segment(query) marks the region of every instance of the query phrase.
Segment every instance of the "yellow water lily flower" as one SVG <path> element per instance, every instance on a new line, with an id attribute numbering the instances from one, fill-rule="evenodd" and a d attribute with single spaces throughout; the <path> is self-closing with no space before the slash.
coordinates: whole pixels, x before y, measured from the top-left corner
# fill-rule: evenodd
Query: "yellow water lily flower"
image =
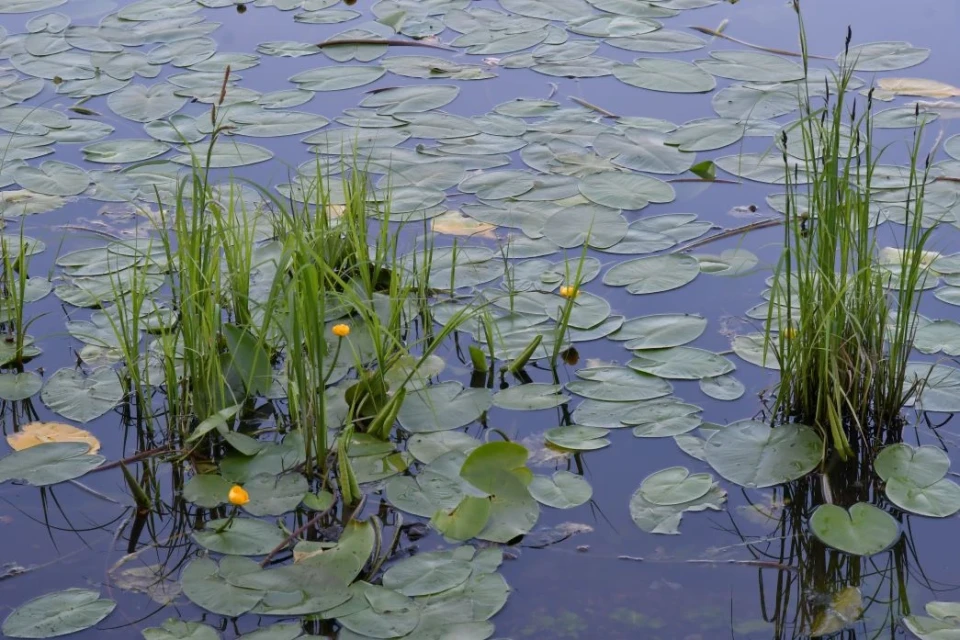
<path id="1" fill-rule="evenodd" d="M 795 327 L 790 326 L 783 329 L 783 334 L 786 339 L 791 339 L 795 338 L 798 332 Z"/>
<path id="2" fill-rule="evenodd" d="M 332 333 L 339 338 L 343 338 L 349 335 L 351 330 L 349 326 L 345 324 L 337 324 L 332 327 Z"/>
<path id="3" fill-rule="evenodd" d="M 248 503 L 250 499 L 247 491 L 239 485 L 235 485 L 229 490 L 228 497 L 230 503 L 237 506 L 242 506 Z"/>
<path id="4" fill-rule="evenodd" d="M 560 286 L 559 293 L 563 298 L 575 298 L 579 296 L 580 292 L 576 287 L 567 285 Z"/>

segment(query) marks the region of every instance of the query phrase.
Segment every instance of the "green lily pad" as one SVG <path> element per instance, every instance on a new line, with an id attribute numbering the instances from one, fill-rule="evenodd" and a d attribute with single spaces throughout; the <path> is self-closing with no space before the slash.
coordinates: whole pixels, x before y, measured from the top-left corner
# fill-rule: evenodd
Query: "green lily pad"
<path id="1" fill-rule="evenodd" d="M 609 435 L 609 430 L 601 428 L 576 425 L 558 427 L 548 430 L 545 434 L 546 441 L 554 446 L 574 451 L 587 451 L 600 449 L 609 446 L 610 442 L 605 436 Z"/>
<path id="2" fill-rule="evenodd" d="M 908 42 L 899 41 L 877 42 L 852 46 L 846 54 L 840 54 L 837 58 L 838 63 L 843 67 L 851 67 L 855 71 L 875 71 L 873 72 L 899 70 L 918 65 L 925 61 L 930 56 L 930 49 L 916 47 Z"/>
<path id="3" fill-rule="evenodd" d="M 567 383 L 566 387 L 568 391 L 584 397 L 596 400 L 618 402 L 632 402 L 652 399 L 668 395 L 673 391 L 670 383 L 656 376 L 646 375 L 627 367 L 603 366 L 577 370 L 576 375 L 582 380 L 575 380 Z"/>
<path id="4" fill-rule="evenodd" d="M 530 383 L 507 388 L 496 393 L 492 398 L 493 405 L 504 409 L 529 411 L 553 408 L 567 403 L 570 398 L 562 394 L 562 386 L 558 385 L 535 383 Z"/>
<path id="5" fill-rule="evenodd" d="M 212 520 L 207 522 L 204 529 L 196 531 L 191 535 L 198 544 L 212 551 L 225 554 L 249 556 L 266 554 L 286 539 L 286 534 L 276 526 L 268 522 L 254 519 L 236 517 L 227 525 L 227 519 Z M 222 531 L 217 530 L 224 526 Z"/>
<path id="6" fill-rule="evenodd" d="M 703 378 L 700 379 L 699 383 L 701 390 L 707 395 L 715 399 L 725 401 L 731 401 L 739 399 L 745 392 L 745 385 L 730 374 L 725 374 L 719 376 Z"/>
<path id="7" fill-rule="evenodd" d="M 481 416 L 492 404 L 489 393 L 484 389 L 465 389 L 459 382 L 450 381 L 429 386 L 408 393 L 399 412 L 398 419 L 403 428 L 412 433 L 424 433 L 456 429 L 467 425 Z"/>
<path id="8" fill-rule="evenodd" d="M 103 456 L 89 453 L 90 445 L 82 442 L 52 442 L 38 445 L 21 450 L 15 451 L 0 459 L 0 483 L 12 480 L 19 480 L 35 486 L 46 486 L 77 478 L 100 466 L 105 460 Z"/>
<path id="9" fill-rule="evenodd" d="M 684 467 L 672 467 L 654 473 L 644 479 L 639 489 L 640 496 L 647 502 L 659 506 L 673 506 L 691 502 L 699 499 L 708 493 L 714 484 L 712 476 L 706 473 L 692 474 Z"/>
<path id="10" fill-rule="evenodd" d="M 213 627 L 195 622 L 187 622 L 172 618 L 163 622 L 161 626 L 143 629 L 142 633 L 144 640 L 220 640 L 220 635 Z"/>
<path id="11" fill-rule="evenodd" d="M 702 335 L 707 325 L 707 319 L 701 316 L 692 314 L 656 314 L 626 320 L 620 329 L 609 337 L 613 340 L 626 341 L 625 347 L 629 349 L 656 349 L 680 346 L 684 345 L 694 340 Z"/>
<path id="12" fill-rule="evenodd" d="M 108 616 L 117 605 L 113 600 L 102 599 L 97 591 L 73 588 L 37 597 L 20 606 L 7 616 L 2 625 L 2 630 L 5 636 L 11 638 L 46 638 L 62 636 L 81 631 L 92 627 Z"/>
<path id="13" fill-rule="evenodd" d="M 124 391 L 117 373 L 108 367 L 99 367 L 86 376 L 82 372 L 69 368 L 64 368 L 55 372 L 46 383 L 41 393 L 41 400 L 53 411 L 66 418 L 83 423 L 90 421 L 110 411 L 123 399 Z"/>
<path id="14" fill-rule="evenodd" d="M 528 487 L 531 494 L 538 502 L 547 506 L 562 509 L 574 508 L 588 502 L 592 496 L 592 487 L 583 477 L 563 470 L 555 472 L 551 477 L 537 475 L 533 477 Z"/>
<path id="15" fill-rule="evenodd" d="M 302 502 L 309 488 L 307 481 L 302 475 L 293 473 L 277 476 L 262 474 L 254 477 L 245 483 L 244 488 L 249 492 L 249 502 L 243 506 L 247 512 L 255 516 L 278 516 L 293 510 Z"/>
<path id="16" fill-rule="evenodd" d="M 905 626 L 914 634 L 922 640 L 952 640 L 960 635 L 960 605 L 951 602 L 933 601 L 926 604 L 925 608 L 928 616 L 910 615 L 902 619 Z"/>
<path id="17" fill-rule="evenodd" d="M 853 555 L 868 556 L 881 552 L 891 546 L 900 537 L 900 528 L 898 522 L 889 514 L 868 503 L 857 503 L 850 507 L 849 511 L 838 505 L 824 504 L 817 507 L 810 519 L 810 529 L 824 544 Z"/>
<path id="18" fill-rule="evenodd" d="M 10 402 L 15 402 L 25 400 L 39 393 L 43 386 L 43 380 L 37 373 L 33 372 L 12 373 L 8 372 L 4 373 L 0 373 L 0 399 Z"/>
<path id="19" fill-rule="evenodd" d="M 471 576 L 472 569 L 469 563 L 456 557 L 454 552 L 443 551 L 422 553 L 394 564 L 385 572 L 382 580 L 383 586 L 410 597 L 422 596 L 436 594 L 461 585 Z"/>
<path id="20" fill-rule="evenodd" d="M 667 254 L 667 255 L 639 258 L 620 263 L 609 269 L 603 278 L 603 283 L 612 286 L 625 286 L 628 292 L 635 294 L 645 294 L 662 292 L 679 288 L 693 281 L 700 272 L 700 264 L 693 256 L 682 254 Z"/>
<path id="21" fill-rule="evenodd" d="M 228 494 L 233 485 L 217 474 L 202 474 L 191 477 L 183 486 L 183 495 L 184 499 L 200 507 L 212 509 L 228 502 Z"/>
<path id="22" fill-rule="evenodd" d="M 707 440 L 704 448 L 706 461 L 725 479 L 745 487 L 756 488 L 770 487 L 802 477 L 814 469 L 820 461 L 823 450 L 823 443 L 820 437 L 812 428 L 799 424 L 785 424 L 772 428 L 761 422 L 747 420 L 729 424 L 715 433 Z"/>
<path id="23" fill-rule="evenodd" d="M 735 369 L 735 365 L 728 359 L 715 353 L 697 348 L 681 346 L 662 349 L 649 349 L 635 351 L 636 357 L 627 364 L 630 368 L 647 374 L 669 379 L 694 380 L 727 374 Z"/>
<path id="24" fill-rule="evenodd" d="M 648 533 L 672 535 L 679 535 L 679 528 L 684 513 L 691 512 L 700 512 L 708 509 L 716 511 L 721 510 L 726 499 L 726 492 L 714 484 L 705 495 L 695 500 L 689 502 L 668 506 L 656 505 L 645 500 L 639 488 L 633 495 L 630 502 L 630 513 L 633 520 L 640 529 Z"/>
<path id="25" fill-rule="evenodd" d="M 692 63 L 664 58 L 638 58 L 631 63 L 614 69 L 613 75 L 628 85 L 658 91 L 674 93 L 705 93 L 715 89 L 716 81 L 712 75 Z"/>

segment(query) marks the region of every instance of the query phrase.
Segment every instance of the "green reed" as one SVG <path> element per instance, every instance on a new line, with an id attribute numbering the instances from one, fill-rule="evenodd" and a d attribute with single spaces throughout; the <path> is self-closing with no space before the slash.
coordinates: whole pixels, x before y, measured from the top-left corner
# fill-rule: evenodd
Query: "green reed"
<path id="1" fill-rule="evenodd" d="M 906 218 L 896 264 L 883 264 L 879 257 L 874 178 L 884 149 L 874 140 L 871 91 L 859 116 L 856 103 L 846 96 L 853 76 L 853 63 L 846 61 L 818 107 L 809 83 L 804 83 L 800 120 L 781 137 L 787 192 L 782 255 L 774 275 L 769 304 L 765 348 L 774 352 L 782 374 L 776 392 L 775 414 L 784 419 L 795 419 L 819 428 L 831 449 L 845 460 L 863 445 L 873 446 L 886 430 L 895 431 L 900 425 L 900 413 L 910 389 L 905 389 L 906 366 L 914 340 L 915 317 L 925 276 L 924 249 L 933 230 L 922 227 L 924 187 L 928 179 L 929 158 L 921 165 L 921 125 L 914 131 L 904 192 Z M 796 150 L 799 139 L 802 160 L 790 159 L 786 149 Z M 807 46 L 801 18 L 800 29 L 805 69 Z"/>

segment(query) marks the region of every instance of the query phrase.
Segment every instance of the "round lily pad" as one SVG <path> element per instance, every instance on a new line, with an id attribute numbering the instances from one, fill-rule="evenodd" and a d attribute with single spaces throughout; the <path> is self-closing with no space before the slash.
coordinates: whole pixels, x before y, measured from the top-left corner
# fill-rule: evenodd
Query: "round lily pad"
<path id="1" fill-rule="evenodd" d="M 824 544 L 853 555 L 868 556 L 881 552 L 891 546 L 900 537 L 900 528 L 898 522 L 889 514 L 868 503 L 857 503 L 850 507 L 849 511 L 840 506 L 832 504 L 824 504 L 817 507 L 810 519 L 810 529 Z"/>

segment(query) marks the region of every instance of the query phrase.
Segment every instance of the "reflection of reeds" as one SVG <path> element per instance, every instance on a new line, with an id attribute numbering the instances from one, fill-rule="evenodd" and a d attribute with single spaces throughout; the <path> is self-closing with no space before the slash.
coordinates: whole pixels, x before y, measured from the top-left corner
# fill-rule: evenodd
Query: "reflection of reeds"
<path id="1" fill-rule="evenodd" d="M 858 458 L 836 464 L 824 474 L 811 475 L 784 486 L 775 492 L 774 502 L 783 505 L 778 517 L 771 519 L 772 529 L 758 541 L 737 532 L 756 559 L 785 569 L 764 568 L 758 571 L 759 602 L 764 620 L 773 624 L 775 640 L 811 637 L 810 632 L 822 623 L 836 596 L 851 587 L 860 591 L 862 615 L 853 612 L 849 620 L 834 622 L 840 627 L 823 638 L 869 638 L 894 637 L 896 626 L 901 617 L 909 614 L 908 588 L 912 579 L 932 590 L 921 568 L 905 517 L 898 511 L 892 512 L 905 527 L 902 537 L 888 551 L 869 557 L 859 557 L 831 549 L 814 537 L 807 526 L 810 516 L 817 506 L 829 502 L 847 506 L 860 502 L 871 503 L 882 508 L 887 507 L 882 488 L 873 473 L 868 459 Z M 771 582 L 771 573 L 774 569 L 777 573 Z"/>
<path id="2" fill-rule="evenodd" d="M 909 390 L 904 389 L 907 361 L 912 347 L 916 323 L 912 321 L 920 299 L 920 288 L 925 277 L 924 248 L 933 230 L 922 227 L 924 186 L 928 178 L 929 157 L 925 167 L 920 152 L 922 125 L 914 133 L 904 185 L 905 225 L 900 238 L 901 251 L 893 264 L 881 264 L 877 242 L 874 176 L 883 150 L 873 139 L 871 92 L 858 116 L 856 103 L 849 107 L 846 94 L 853 76 L 853 65 L 842 67 L 833 87 L 827 86 L 824 106 L 817 107 L 808 85 L 801 106 L 801 119 L 781 135 L 787 192 L 782 256 L 772 283 L 765 348 L 774 352 L 782 370 L 776 397 L 776 414 L 785 419 L 793 419 L 818 427 L 832 451 L 847 459 L 862 446 L 875 448 L 889 431 L 902 427 L 900 414 Z M 800 26 L 802 49 L 807 52 L 802 20 Z M 788 149 L 804 158 L 798 161 L 788 157 Z"/>

